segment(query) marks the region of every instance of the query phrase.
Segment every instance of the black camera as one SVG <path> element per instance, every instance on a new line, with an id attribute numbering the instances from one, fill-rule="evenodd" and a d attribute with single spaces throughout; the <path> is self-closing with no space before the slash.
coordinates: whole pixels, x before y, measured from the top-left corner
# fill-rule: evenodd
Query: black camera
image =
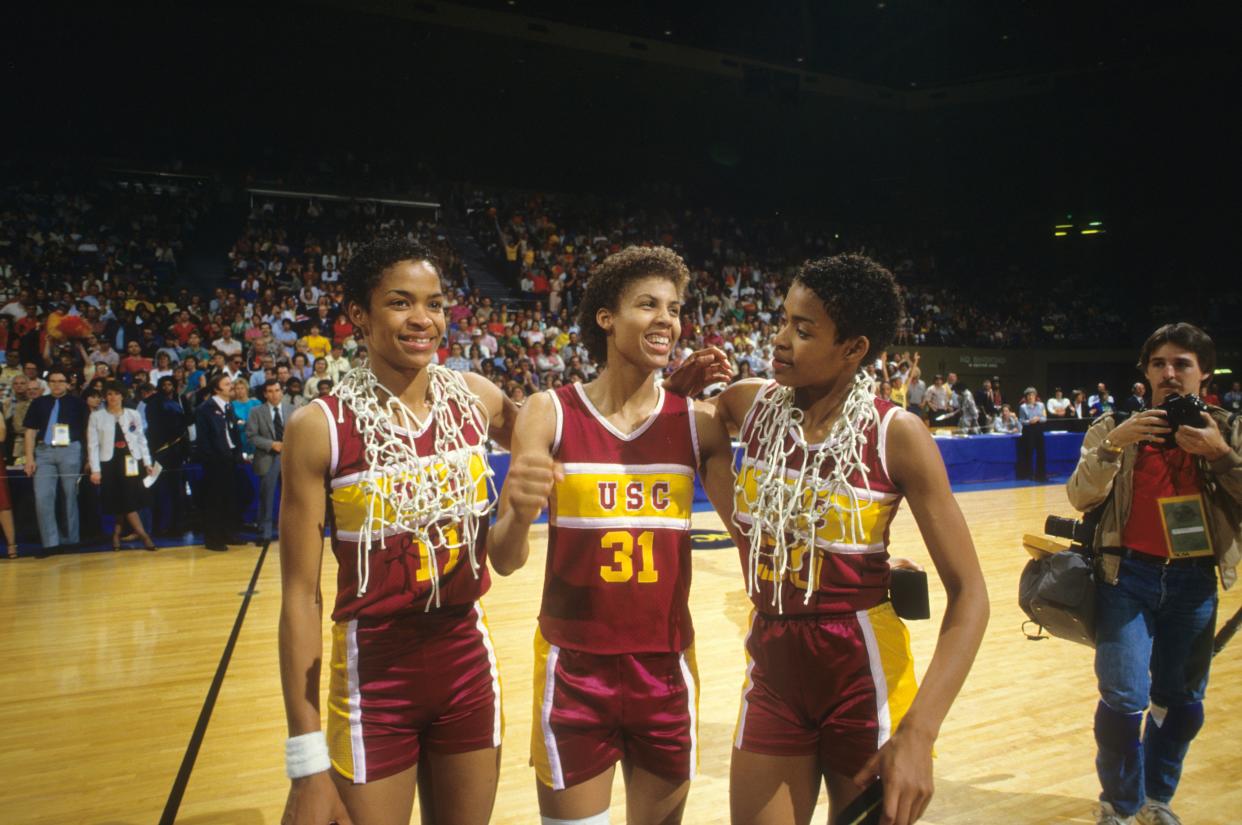
<path id="1" fill-rule="evenodd" d="M 1046 518 L 1044 532 L 1049 535 L 1067 539 L 1080 546 L 1083 552 L 1090 553 L 1094 539 L 1095 525 L 1099 517 L 1097 512 L 1094 517 L 1090 514 L 1082 520 L 1078 520 L 1051 515 Z"/>
<path id="2" fill-rule="evenodd" d="M 1203 426 L 1202 413 L 1207 411 L 1207 405 L 1196 395 L 1180 395 L 1173 393 L 1168 396 L 1158 408 L 1165 411 L 1170 432 L 1163 439 L 1165 447 L 1176 447 L 1174 436 L 1180 426 L 1198 427 Z"/>

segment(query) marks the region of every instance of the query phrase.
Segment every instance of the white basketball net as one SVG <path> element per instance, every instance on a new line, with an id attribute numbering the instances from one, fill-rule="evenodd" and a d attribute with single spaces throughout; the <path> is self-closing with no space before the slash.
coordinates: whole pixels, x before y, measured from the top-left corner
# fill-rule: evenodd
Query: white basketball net
<path id="1" fill-rule="evenodd" d="M 742 497 L 751 520 L 749 526 L 733 519 L 749 538 L 748 595 L 753 595 L 759 586 L 761 561 L 767 560 L 773 575 L 773 606 L 782 612 L 781 588 L 790 564 L 790 549 L 802 546 L 808 548 L 804 556 L 806 587 L 804 605 L 809 602 L 818 585 L 816 540 L 819 530 L 831 520 L 843 524 L 846 541 L 857 543 L 863 531 L 861 511 L 872 504 L 861 500 L 848 479 L 858 470 L 868 493 L 870 488 L 863 456 L 869 431 L 880 422 L 874 401 L 876 381 L 861 371 L 854 378 L 840 414 L 820 448 L 812 458 L 803 428 L 803 413 L 794 403 L 794 389 L 782 386 L 758 395 L 749 441 L 759 447 L 752 473 L 740 473 L 735 483 L 735 497 Z M 748 474 L 753 479 L 754 494 L 747 492 L 745 481 Z M 786 447 L 786 433 L 795 436 Z M 771 549 L 765 549 L 764 541 L 772 541 Z M 846 505 L 837 504 L 838 498 L 846 500 Z M 825 465 L 829 465 L 826 476 L 822 474 Z M 798 463 L 789 460 L 800 455 Z"/>
<path id="2" fill-rule="evenodd" d="M 366 593 L 369 581 L 369 555 L 377 538 L 381 545 L 387 535 L 406 533 L 426 548 L 431 572 L 431 596 L 425 609 L 440 605 L 437 548 L 465 549 L 474 577 L 479 577 L 479 565 L 475 550 L 479 520 L 487 517 L 496 498 L 492 470 L 483 453 L 489 425 L 488 413 L 457 372 L 437 365 L 428 366 L 428 405 L 435 428 L 434 452 L 426 457 L 418 455 L 412 434 L 420 428 L 415 416 L 398 395 L 381 384 L 366 364 L 347 372 L 332 392 L 341 402 L 337 420 L 343 423 L 344 406 L 348 406 L 356 418 L 369 472 L 359 484 L 369 503 L 358 541 L 358 596 Z M 477 468 L 481 464 L 488 495 L 479 501 Z M 459 524 L 459 531 L 441 529 L 446 520 Z M 474 445 L 467 438 L 467 430 L 474 432 Z M 408 438 L 398 432 L 398 426 L 410 434 Z"/>

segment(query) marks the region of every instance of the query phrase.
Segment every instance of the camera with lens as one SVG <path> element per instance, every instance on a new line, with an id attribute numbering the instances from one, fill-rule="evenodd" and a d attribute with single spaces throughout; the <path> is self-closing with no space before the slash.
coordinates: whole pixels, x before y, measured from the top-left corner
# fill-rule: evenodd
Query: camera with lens
<path id="1" fill-rule="evenodd" d="M 1044 527 L 1044 532 L 1048 535 L 1068 539 L 1076 545 L 1072 549 L 1090 555 L 1094 540 L 1095 526 L 1099 519 L 1098 511 L 1093 511 L 1085 516 L 1083 520 L 1079 520 L 1051 515 L 1047 516 Z"/>
<path id="2" fill-rule="evenodd" d="M 1174 436 L 1180 426 L 1198 427 L 1203 425 L 1202 414 L 1207 411 L 1208 407 L 1197 395 L 1181 395 L 1174 393 L 1168 396 L 1158 408 L 1165 411 L 1170 432 L 1163 439 L 1165 447 L 1176 447 Z"/>

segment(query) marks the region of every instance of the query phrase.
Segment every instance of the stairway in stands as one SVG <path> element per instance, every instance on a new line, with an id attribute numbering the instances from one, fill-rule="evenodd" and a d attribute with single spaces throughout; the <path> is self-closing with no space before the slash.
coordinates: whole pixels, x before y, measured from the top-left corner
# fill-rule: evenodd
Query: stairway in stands
<path id="1" fill-rule="evenodd" d="M 482 296 L 490 297 L 494 305 L 519 301 L 521 297 L 517 290 L 508 285 L 490 257 L 470 233 L 466 227 L 453 221 L 446 220 L 444 227 L 446 236 L 461 257 L 468 271 L 472 285 L 478 288 Z"/>
<path id="2" fill-rule="evenodd" d="M 200 221 L 195 233 L 182 257 L 180 269 L 180 280 L 193 291 L 202 291 L 209 294 L 216 288 L 225 284 L 230 274 L 227 254 L 237 240 L 249 213 L 249 206 L 245 193 L 235 187 L 227 186 L 221 188 L 217 201 Z"/>

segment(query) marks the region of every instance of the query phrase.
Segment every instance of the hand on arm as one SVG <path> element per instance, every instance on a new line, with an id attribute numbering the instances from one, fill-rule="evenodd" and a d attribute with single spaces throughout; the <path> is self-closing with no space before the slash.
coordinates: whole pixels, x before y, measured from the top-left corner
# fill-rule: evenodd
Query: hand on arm
<path id="1" fill-rule="evenodd" d="M 547 392 L 536 394 L 521 408 L 513 429 L 512 451 L 509 471 L 499 500 L 499 515 L 488 536 L 488 552 L 494 569 L 501 575 L 508 575 L 525 565 L 529 552 L 528 541 L 530 526 L 548 504 L 555 483 L 564 477 L 551 455 L 556 425 L 556 412 L 551 398 Z"/>
<path id="2" fill-rule="evenodd" d="M 914 702 L 892 737 L 853 779 L 864 786 L 877 774 L 885 781 L 883 825 L 911 825 L 922 815 L 933 793 L 931 750 L 945 716 L 968 675 L 988 621 L 989 609 L 986 587 L 968 527 L 952 495 L 942 460 L 926 428 L 913 415 L 901 413 L 890 423 L 887 454 L 890 475 L 905 495 L 949 599 L 936 648 Z"/>
<path id="3" fill-rule="evenodd" d="M 706 347 L 695 352 L 687 359 L 680 368 L 666 378 L 662 386 L 665 390 L 688 397 L 693 397 L 711 384 L 723 381 L 728 382 L 732 376 L 732 369 L 727 355 L 718 347 Z"/>
<path id="4" fill-rule="evenodd" d="M 280 675 L 290 737 L 320 730 L 319 688 L 322 652 L 322 598 L 319 581 L 324 542 L 323 527 L 325 519 L 324 482 L 330 463 L 328 421 L 319 409 L 308 405 L 291 417 L 284 435 L 296 446 L 283 470 L 283 491 L 280 517 L 282 598 L 279 625 Z M 327 771 L 292 780 L 281 825 L 322 825 L 333 820 L 343 824 L 351 820 Z"/>

